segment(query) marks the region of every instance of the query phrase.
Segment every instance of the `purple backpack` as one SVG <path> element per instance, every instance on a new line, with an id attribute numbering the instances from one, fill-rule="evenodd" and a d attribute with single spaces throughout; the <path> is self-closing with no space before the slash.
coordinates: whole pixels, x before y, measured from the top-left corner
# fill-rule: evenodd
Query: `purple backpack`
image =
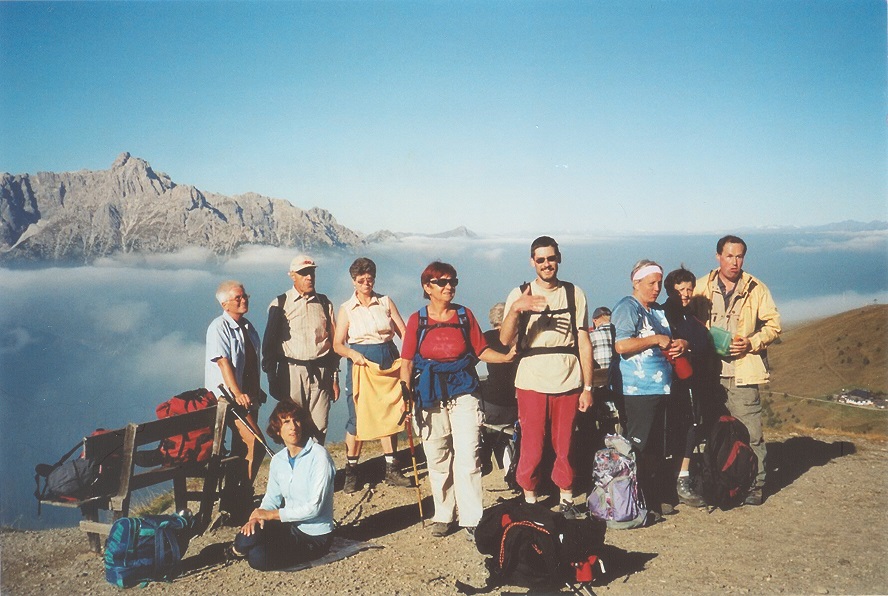
<path id="1" fill-rule="evenodd" d="M 642 493 L 638 487 L 635 456 L 628 441 L 620 435 L 610 434 L 605 437 L 605 448 L 596 452 L 593 467 L 594 486 L 587 499 L 588 508 L 591 515 L 606 522 L 610 529 L 627 529 L 644 526 L 647 518 L 647 511 Z"/>

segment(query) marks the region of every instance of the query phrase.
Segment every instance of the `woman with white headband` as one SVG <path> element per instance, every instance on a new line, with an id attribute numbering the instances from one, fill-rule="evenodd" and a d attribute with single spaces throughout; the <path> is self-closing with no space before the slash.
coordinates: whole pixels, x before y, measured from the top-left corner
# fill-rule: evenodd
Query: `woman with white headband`
<path id="1" fill-rule="evenodd" d="M 662 288 L 663 270 L 655 261 L 641 260 L 633 268 L 630 276 L 633 288 L 632 294 L 620 300 L 612 311 L 612 322 L 615 328 L 615 351 L 620 356 L 616 365 L 612 367 L 615 391 L 623 394 L 626 417 L 626 434 L 638 457 L 638 469 L 639 483 L 650 510 L 662 514 L 674 513 L 672 505 L 666 502 L 671 477 L 664 460 L 665 407 L 672 380 L 672 367 L 669 360 L 686 353 L 688 341 L 672 339 L 669 325 L 662 307 L 656 301 Z"/>

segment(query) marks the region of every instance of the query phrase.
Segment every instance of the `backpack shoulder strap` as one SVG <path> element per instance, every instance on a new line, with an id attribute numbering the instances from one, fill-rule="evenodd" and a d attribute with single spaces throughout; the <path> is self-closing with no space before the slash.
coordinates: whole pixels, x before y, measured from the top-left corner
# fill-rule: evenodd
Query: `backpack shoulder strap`
<path id="1" fill-rule="evenodd" d="M 316 295 L 320 303 L 321 303 L 326 320 L 327 324 L 327 329 L 330 336 L 331 342 L 333 335 L 333 324 L 331 316 L 332 303 L 327 296 L 323 294 L 317 293 Z"/>
<path id="2" fill-rule="evenodd" d="M 428 310 L 427 306 L 423 306 L 418 312 L 418 320 L 416 340 L 416 353 L 418 354 L 422 343 L 429 328 L 428 317 Z"/>
<path id="3" fill-rule="evenodd" d="M 465 307 L 461 305 L 457 310 L 457 314 L 460 328 L 461 328 L 465 341 L 467 350 L 471 350 L 471 345 L 470 334 L 471 324 Z"/>
<path id="4" fill-rule="evenodd" d="M 569 282 L 562 282 L 562 286 L 564 287 L 566 293 L 567 309 L 570 317 L 572 334 L 575 346 L 578 346 L 578 328 L 576 314 L 575 286 Z"/>
<path id="5" fill-rule="evenodd" d="M 526 338 L 526 330 L 530 315 L 530 311 L 522 311 L 518 316 L 516 345 L 520 351 L 523 347 L 523 343 Z M 530 282 L 524 282 L 519 287 L 520 294 L 523 294 L 530 286 Z"/>

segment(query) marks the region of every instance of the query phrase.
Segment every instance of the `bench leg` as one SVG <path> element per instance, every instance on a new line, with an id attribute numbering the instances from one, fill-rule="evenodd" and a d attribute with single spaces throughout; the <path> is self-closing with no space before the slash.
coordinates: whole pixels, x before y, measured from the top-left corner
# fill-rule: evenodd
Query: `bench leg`
<path id="1" fill-rule="evenodd" d="M 187 497 L 187 486 L 186 477 L 182 474 L 178 474 L 173 479 L 175 511 L 178 512 L 186 509 L 188 504 Z"/>
<path id="2" fill-rule="evenodd" d="M 94 504 L 84 505 L 81 509 L 82 515 L 85 520 L 93 522 L 99 522 L 98 506 Z M 101 535 L 93 532 L 87 532 L 87 536 L 90 548 L 94 553 L 102 553 L 102 544 Z"/>

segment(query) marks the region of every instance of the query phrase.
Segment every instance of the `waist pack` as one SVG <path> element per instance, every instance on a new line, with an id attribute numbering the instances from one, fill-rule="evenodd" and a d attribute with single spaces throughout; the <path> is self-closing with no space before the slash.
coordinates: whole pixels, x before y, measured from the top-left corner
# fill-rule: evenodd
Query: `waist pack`
<path id="1" fill-rule="evenodd" d="M 105 544 L 104 561 L 106 581 L 121 588 L 126 588 L 154 581 L 171 581 L 181 572 L 181 559 L 187 547 L 191 520 L 185 516 L 174 514 L 122 518 L 114 522 Z"/>
<path id="2" fill-rule="evenodd" d="M 647 511 L 642 493 L 638 485 L 635 456 L 628 441 L 620 435 L 610 434 L 605 437 L 605 448 L 596 451 L 593 467 L 593 487 L 587 499 L 588 508 L 591 515 L 606 522 L 608 529 L 629 529 L 643 526 L 647 520 Z"/>
<path id="3" fill-rule="evenodd" d="M 162 465 L 167 466 L 191 462 L 200 462 L 208 460 L 212 453 L 214 429 L 209 426 L 164 439 L 159 446 L 159 452 Z M 162 419 L 208 408 L 217 405 L 217 400 L 213 393 L 204 388 L 200 388 L 177 395 L 156 407 L 156 414 L 158 419 Z"/>
<path id="4" fill-rule="evenodd" d="M 475 531 L 476 545 L 480 553 L 490 556 L 485 562 L 489 573 L 486 587 L 480 590 L 461 584 L 459 589 L 465 593 L 476 593 L 504 585 L 513 585 L 539 589 L 558 589 L 566 582 L 573 583 L 576 573 L 574 568 L 578 565 L 586 565 L 603 544 L 606 528 L 600 521 L 589 519 L 567 520 L 562 514 L 553 512 L 539 504 L 527 504 L 521 496 L 486 509 Z"/>
<path id="5" fill-rule="evenodd" d="M 744 500 L 755 481 L 758 465 L 757 457 L 750 447 L 748 431 L 742 422 L 731 416 L 723 415 L 714 424 L 704 452 L 703 487 L 703 496 L 708 505 L 725 509 L 738 505 Z"/>

